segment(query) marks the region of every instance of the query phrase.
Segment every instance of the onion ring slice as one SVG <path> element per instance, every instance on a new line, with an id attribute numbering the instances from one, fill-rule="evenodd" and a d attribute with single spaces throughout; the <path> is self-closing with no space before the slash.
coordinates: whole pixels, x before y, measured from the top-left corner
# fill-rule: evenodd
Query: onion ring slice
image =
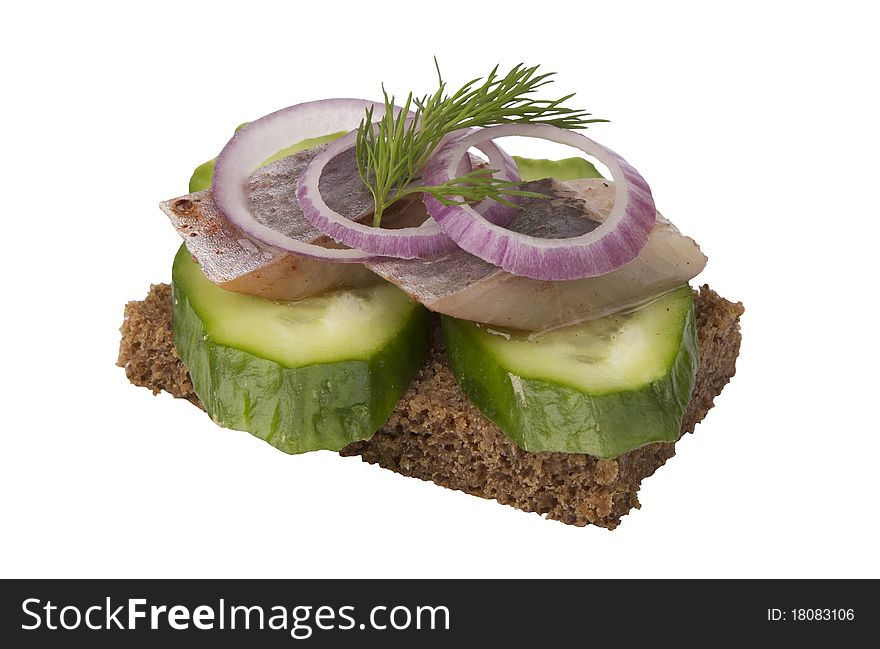
<path id="1" fill-rule="evenodd" d="M 656 210 L 648 184 L 634 168 L 615 152 L 576 132 L 542 124 L 509 124 L 482 129 L 445 144 L 429 160 L 423 179 L 426 184 L 436 185 L 448 182 L 469 148 L 483 142 L 506 136 L 521 136 L 539 138 L 575 147 L 596 158 L 608 167 L 615 182 L 615 202 L 611 212 L 600 227 L 582 236 L 564 239 L 545 239 L 513 232 L 486 220 L 478 211 L 467 205 L 445 205 L 427 193 L 423 198 L 428 212 L 448 235 L 463 249 L 516 275 L 542 280 L 571 280 L 602 275 L 618 268 L 635 258 L 646 243 L 656 219 Z"/>
<path id="2" fill-rule="evenodd" d="M 340 243 L 375 255 L 405 259 L 433 257 L 456 249 L 456 244 L 431 218 L 418 226 L 395 229 L 383 229 L 354 221 L 335 211 L 327 205 L 320 193 L 320 181 L 323 170 L 336 156 L 355 146 L 358 133 L 352 132 L 328 145 L 308 166 L 298 181 L 297 198 L 304 216 L 316 227 Z M 519 172 L 513 159 L 491 141 L 477 143 L 475 147 L 487 155 L 492 166 L 498 168 L 498 174 L 513 182 L 519 182 Z M 514 211 L 508 206 L 488 199 L 476 207 L 486 219 L 493 223 L 507 223 Z M 467 156 L 461 156 L 454 167 L 457 176 L 465 166 Z M 454 133 L 449 138 L 449 142 L 454 142 L 464 137 L 468 132 Z"/>
<path id="3" fill-rule="evenodd" d="M 251 212 L 248 198 L 247 183 L 250 174 L 266 159 L 281 149 L 297 142 L 335 132 L 355 129 L 364 117 L 366 108 L 373 107 L 373 119 L 381 119 L 385 113 L 385 104 L 361 99 L 327 99 L 298 104 L 269 114 L 250 123 L 228 142 L 217 158 L 213 179 L 212 196 L 216 205 L 229 221 L 253 238 L 276 248 L 307 257 L 327 261 L 346 263 L 360 263 L 374 259 L 376 255 L 357 249 L 333 249 L 300 241 L 275 230 L 258 221 Z"/>

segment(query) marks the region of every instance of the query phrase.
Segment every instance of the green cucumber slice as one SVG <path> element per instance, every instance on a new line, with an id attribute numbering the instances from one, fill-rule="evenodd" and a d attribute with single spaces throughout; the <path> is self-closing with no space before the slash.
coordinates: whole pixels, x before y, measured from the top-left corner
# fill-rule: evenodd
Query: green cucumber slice
<path id="1" fill-rule="evenodd" d="M 562 181 L 586 178 L 601 178 L 602 176 L 593 164 L 583 158 L 575 157 L 557 160 L 524 158 L 517 156 L 512 156 L 520 172 L 521 180 L 525 182 L 547 178 L 554 178 Z"/>
<path id="2" fill-rule="evenodd" d="M 195 390 L 212 419 L 221 426 L 249 432 L 289 454 L 321 449 L 338 450 L 352 442 L 369 438 L 384 423 L 409 382 L 422 363 L 427 346 L 425 309 L 392 285 L 384 283 L 359 289 L 335 291 L 294 302 L 279 302 L 223 290 L 209 281 L 182 245 L 175 258 L 173 268 L 173 331 L 176 350 L 189 370 Z"/>
<path id="3" fill-rule="evenodd" d="M 498 329 L 443 316 L 443 332 L 450 366 L 465 395 L 516 444 L 529 452 L 557 451 L 611 458 L 654 441 L 675 441 L 679 436 L 683 413 L 691 394 L 699 358 L 691 289 L 685 285 L 635 312 L 608 317 L 540 335 Z"/>

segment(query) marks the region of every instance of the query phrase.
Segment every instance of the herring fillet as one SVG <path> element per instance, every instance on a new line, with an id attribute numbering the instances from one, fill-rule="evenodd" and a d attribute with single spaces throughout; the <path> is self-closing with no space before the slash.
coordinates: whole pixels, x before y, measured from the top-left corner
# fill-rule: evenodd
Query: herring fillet
<path id="1" fill-rule="evenodd" d="M 695 242 L 660 215 L 646 245 L 635 260 L 604 276 L 564 281 L 545 281 L 516 276 L 461 249 L 433 258 L 406 260 L 386 257 L 363 265 L 326 262 L 297 256 L 255 240 L 227 221 L 213 202 L 210 189 L 163 202 L 162 207 L 211 281 L 226 289 L 273 299 L 300 299 L 332 288 L 362 286 L 383 277 L 432 310 L 455 317 L 509 328 L 536 331 L 552 329 L 638 307 L 689 281 L 705 268 L 706 259 Z M 520 233 L 543 238 L 571 238 L 597 228 L 613 207 L 613 182 L 592 178 L 572 181 L 543 180 L 524 183 L 522 188 L 550 195 L 550 199 L 527 198 L 507 228 Z M 284 158 L 255 171 L 249 182 L 253 214 L 259 221 L 298 240 L 328 246 L 338 245 L 307 221 L 294 198 L 298 176 L 321 149 L 317 147 Z M 324 170 L 319 187 L 329 207 L 353 220 L 369 219 L 373 198 L 359 178 L 352 149 L 335 158 Z M 408 197 L 386 215 L 386 227 L 414 225 L 428 218 L 421 201 Z"/>
<path id="2" fill-rule="evenodd" d="M 188 250 L 198 261 L 209 280 L 225 289 L 277 300 L 296 300 L 333 288 L 352 288 L 376 282 L 377 277 L 360 264 L 342 264 L 301 257 L 268 245 L 248 235 L 227 220 L 214 203 L 209 189 L 161 202 L 160 207 L 184 240 Z M 249 182 L 250 197 L 253 214 L 262 223 L 300 241 L 330 246 L 337 245 L 304 218 L 295 197 L 297 181 L 301 173 L 323 147 L 317 147 L 288 156 L 255 171 Z M 365 187 L 363 193 L 356 189 L 362 185 L 355 169 L 356 184 L 346 177 L 350 170 L 338 163 L 327 168 L 321 184 L 322 191 L 336 202 L 346 201 L 357 214 L 362 213 L 372 206 L 372 199 Z"/>
<path id="3" fill-rule="evenodd" d="M 432 310 L 462 319 L 516 329 L 540 331 L 569 325 L 641 306 L 690 280 L 703 270 L 707 259 L 693 240 L 682 235 L 674 225 L 658 213 L 656 223 L 646 245 L 635 260 L 603 276 L 564 281 L 544 281 L 513 275 L 461 249 L 440 257 L 414 260 L 382 259 L 366 265 L 378 275 L 393 283 Z M 593 230 L 606 218 L 613 206 L 614 194 L 613 183 L 602 179 L 591 178 L 572 181 L 543 180 L 525 183 L 522 188 L 553 196 L 549 199 L 523 199 L 522 209 L 507 226 L 510 230 L 543 238 L 571 238 Z"/>

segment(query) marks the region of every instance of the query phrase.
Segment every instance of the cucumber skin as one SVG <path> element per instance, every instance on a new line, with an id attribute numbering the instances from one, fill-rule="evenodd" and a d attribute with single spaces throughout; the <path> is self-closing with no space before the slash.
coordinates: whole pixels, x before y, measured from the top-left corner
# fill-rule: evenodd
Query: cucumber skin
<path id="1" fill-rule="evenodd" d="M 600 458 L 613 458 L 652 442 L 673 442 L 680 436 L 682 418 L 693 389 L 700 356 L 692 302 L 687 313 L 681 343 L 671 369 L 665 376 L 639 389 L 598 396 L 593 396 L 569 387 L 513 375 L 489 355 L 482 352 L 466 327 L 454 318 L 442 316 L 442 328 L 447 354 L 452 372 L 466 396 L 518 446 L 529 452 L 551 451 L 586 454 Z"/>
<path id="2" fill-rule="evenodd" d="M 415 308 L 401 330 L 383 350 L 366 361 L 356 360 L 291 368 L 237 349 L 215 343 L 207 337 L 201 321 L 183 291 L 173 284 L 173 337 L 178 354 L 188 369 L 196 392 L 210 417 L 220 426 L 248 432 L 286 453 L 293 454 L 322 449 L 337 451 L 355 441 L 370 438 L 385 422 L 411 379 L 422 365 L 427 348 L 427 311 L 422 307 Z"/>

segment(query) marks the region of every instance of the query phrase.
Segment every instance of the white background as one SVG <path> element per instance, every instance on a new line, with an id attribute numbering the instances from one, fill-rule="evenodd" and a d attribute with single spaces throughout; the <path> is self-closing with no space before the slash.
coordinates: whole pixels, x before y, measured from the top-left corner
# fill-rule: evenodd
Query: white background
<path id="1" fill-rule="evenodd" d="M 717 3 L 500 3 L 446 0 L 441 3 L 243 3 L 151 3 L 138 11 L 118 3 L 19 3 L 6 7 L 0 28 L 3 219 L 2 430 L 0 457 L 0 576 L 185 577 L 482 576 L 878 577 L 878 296 L 878 128 L 876 19 L 866 2 L 737 2 L 722 10 Z M 593 127 L 589 134 L 627 157 L 651 183 L 659 208 L 699 242 L 711 260 L 701 280 L 746 306 L 739 371 L 703 424 L 679 444 L 677 456 L 642 485 L 642 509 L 626 516 L 617 531 L 570 527 L 326 452 L 289 457 L 246 434 L 220 429 L 191 404 L 131 386 L 115 365 L 123 303 L 142 298 L 151 282 L 167 281 L 179 239 L 156 205 L 185 191 L 193 166 L 217 154 L 236 124 L 299 101 L 336 96 L 378 98 L 380 81 L 396 92 L 433 90 L 435 53 L 451 85 L 522 60 L 559 72 L 555 93 L 578 91 L 576 103 L 613 122 Z"/>

